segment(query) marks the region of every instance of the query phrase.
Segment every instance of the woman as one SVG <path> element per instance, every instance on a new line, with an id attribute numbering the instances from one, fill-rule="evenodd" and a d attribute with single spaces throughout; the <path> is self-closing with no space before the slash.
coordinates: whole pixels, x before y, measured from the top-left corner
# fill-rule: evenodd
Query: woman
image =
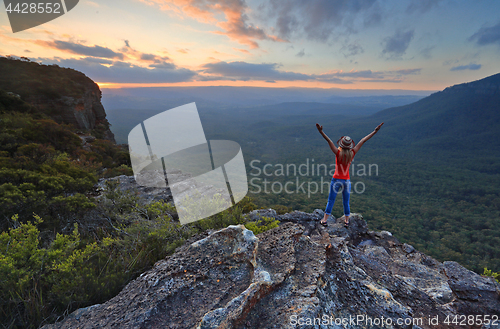
<path id="1" fill-rule="evenodd" d="M 350 211 L 349 202 L 351 186 L 349 174 L 349 167 L 354 157 L 365 142 L 375 135 L 384 123 L 377 126 L 373 132 L 366 136 L 356 145 L 350 137 L 346 136 L 342 136 L 337 142 L 340 148 L 337 148 L 327 135 L 323 131 L 323 126 L 320 126 L 317 122 L 316 126 L 321 135 L 325 138 L 336 157 L 336 162 L 335 171 L 330 186 L 328 201 L 323 219 L 319 222 L 324 226 L 327 226 L 327 220 L 331 212 L 338 192 L 342 192 L 344 215 L 344 224 L 347 228 L 349 222 Z"/>

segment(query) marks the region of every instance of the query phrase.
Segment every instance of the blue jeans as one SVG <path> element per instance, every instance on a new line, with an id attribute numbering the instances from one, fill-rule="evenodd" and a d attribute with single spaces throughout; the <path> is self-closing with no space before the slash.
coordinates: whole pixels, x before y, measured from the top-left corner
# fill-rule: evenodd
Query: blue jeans
<path id="1" fill-rule="evenodd" d="M 329 194 L 328 201 L 325 211 L 326 214 L 330 215 L 337 195 L 340 192 L 342 192 L 342 196 L 344 212 L 345 217 L 350 215 L 350 208 L 349 203 L 351 188 L 351 184 L 350 180 L 332 178 Z"/>

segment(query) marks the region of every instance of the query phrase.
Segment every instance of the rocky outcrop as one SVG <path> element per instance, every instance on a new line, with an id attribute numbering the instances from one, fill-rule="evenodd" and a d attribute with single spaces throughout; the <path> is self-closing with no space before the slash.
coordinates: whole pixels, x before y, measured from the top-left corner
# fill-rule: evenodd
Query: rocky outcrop
<path id="1" fill-rule="evenodd" d="M 465 316 L 474 315 L 476 319 L 500 314 L 500 285 L 490 277 L 483 277 L 468 270 L 454 262 L 441 263 L 410 246 L 400 242 L 388 232 L 369 231 L 366 223 L 360 215 L 353 214 L 349 228 L 344 228 L 342 218 L 337 223 L 334 218 L 325 229 L 316 220 L 322 216 L 321 209 L 312 214 L 297 212 L 279 216 L 271 210 L 252 212 L 254 218 L 262 215 L 284 219 L 279 227 L 255 236 L 243 226 L 232 226 L 186 244 L 173 255 L 156 263 L 153 269 L 143 274 L 124 288 L 121 293 L 106 303 L 78 310 L 59 323 L 48 325 L 43 328 L 242 328 L 440 328 L 461 327 L 457 323 Z M 499 328 L 490 321 L 489 325 L 469 326 L 479 328 Z"/>
<path id="2" fill-rule="evenodd" d="M 83 149 L 88 150 L 86 151 L 91 151 L 91 147 L 90 144 L 97 139 L 93 136 L 92 135 L 88 135 L 81 132 L 76 132 L 77 136 L 81 139 Z"/>
<path id="3" fill-rule="evenodd" d="M 31 95 L 25 100 L 40 111 L 47 113 L 56 121 L 74 125 L 77 129 L 90 130 L 94 129 L 99 125 L 103 125 L 104 129 L 104 138 L 115 142 L 114 135 L 109 128 L 109 124 L 106 118 L 106 113 L 101 102 L 101 92 L 97 84 L 88 79 L 88 81 L 82 85 L 83 92 L 80 97 L 61 96 L 56 98 L 43 95 Z"/>
<path id="4" fill-rule="evenodd" d="M 141 176 L 140 181 L 147 184 L 148 186 L 139 185 L 134 177 L 125 175 L 109 178 L 101 178 L 95 186 L 97 194 L 102 194 L 106 187 L 106 182 L 113 182 L 117 183 L 117 189 L 123 192 L 131 193 L 138 197 L 142 202 L 147 203 L 159 201 L 173 202 L 173 197 L 169 187 L 166 188 L 153 186 L 160 186 L 160 182 L 165 182 L 165 178 L 163 173 L 157 170 L 142 171 L 139 175 Z M 182 185 L 186 194 L 190 197 L 196 199 L 207 197 L 211 198 L 216 194 L 222 192 L 211 185 L 202 185 L 198 182 L 189 174 L 184 173 L 179 170 L 171 170 L 168 175 L 170 185 L 176 183 Z M 193 195 L 191 191 L 196 190 L 201 195 Z"/>
<path id="5" fill-rule="evenodd" d="M 101 178 L 95 186 L 96 191 L 100 196 L 104 190 L 105 191 L 107 182 L 113 183 L 117 184 L 116 188 L 121 192 L 132 193 L 144 202 L 147 203 L 159 201 L 164 201 L 171 202 L 173 199 L 170 189 L 144 186 L 138 185 L 134 177 L 134 176 L 119 175 L 111 178 Z M 151 178 L 154 180 L 164 180 L 164 176 L 158 172 Z"/>
<path id="6" fill-rule="evenodd" d="M 60 67 L 56 65 L 46 65 L 24 58 L 4 57 L 0 56 L 0 89 L 20 98 L 31 104 L 33 108 L 46 114 L 59 123 L 73 124 L 75 128 L 82 130 L 96 130 L 96 137 L 106 139 L 115 142 L 114 136 L 110 129 L 101 100 L 102 95 L 98 85 L 83 73 L 72 69 Z"/>

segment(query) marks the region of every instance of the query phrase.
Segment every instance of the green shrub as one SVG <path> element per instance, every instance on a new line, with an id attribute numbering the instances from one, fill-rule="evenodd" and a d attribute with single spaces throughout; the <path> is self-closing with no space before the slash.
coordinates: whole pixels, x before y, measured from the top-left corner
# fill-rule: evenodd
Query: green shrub
<path id="1" fill-rule="evenodd" d="M 494 271 L 487 269 L 485 266 L 483 275 L 488 276 L 489 276 L 493 277 L 496 281 L 500 283 L 500 272 L 492 272 Z"/>
<path id="2" fill-rule="evenodd" d="M 274 218 L 267 217 L 263 217 L 262 219 L 257 221 L 251 222 L 247 222 L 245 225 L 246 228 L 250 230 L 256 235 L 263 232 L 279 226 L 279 220 L 275 220 Z"/>
<path id="3" fill-rule="evenodd" d="M 25 328 L 34 327 L 42 321 L 51 308 L 53 303 L 59 296 L 51 291 L 55 284 L 59 281 L 61 273 L 55 270 L 62 262 L 75 256 L 75 250 L 79 242 L 79 236 L 76 228 L 71 235 L 60 235 L 59 233 L 48 248 L 39 248 L 40 234 L 37 226 L 43 222 L 39 216 L 34 215 L 35 222 L 19 223 L 17 216 L 13 216 L 12 221 L 18 226 L 0 234 L 0 294 L 2 302 L 0 306 L 0 314 L 1 322 L 9 327 L 21 327 Z"/>
<path id="4" fill-rule="evenodd" d="M 207 218 L 185 225 L 179 225 L 175 208 L 165 201 L 142 204 L 135 194 L 118 189 L 117 181 L 108 181 L 105 190 L 95 202 L 91 202 L 83 195 L 57 196 L 52 199 L 52 207 L 57 205 L 63 220 L 83 207 L 82 213 L 90 210 L 87 220 L 80 220 L 82 226 L 74 224 L 74 230 L 65 234 L 57 233 L 52 239 L 46 238 L 51 232 L 42 230 L 45 226 L 40 216 L 34 215 L 32 221 L 20 222 L 18 214 L 11 218 L 11 228 L 0 234 L 0 318 L 0 322 L 10 328 L 36 328 L 78 308 L 104 302 L 119 293 L 124 286 L 140 274 L 152 267 L 155 262 L 171 254 L 189 238 L 208 229 L 221 229 L 229 225 L 244 224 L 256 234 L 277 226 L 279 222 L 266 218 L 250 223 L 239 204 Z M 13 185 L 3 184 L 4 189 L 9 186 L 12 199 L 16 193 L 20 199 L 24 192 L 33 189 L 34 184 L 26 183 L 18 188 Z M 247 207 L 251 200 L 246 198 L 240 205 Z"/>
<path id="5" fill-rule="evenodd" d="M 125 164 L 123 164 L 119 166 L 114 168 L 106 168 L 101 175 L 104 178 L 109 178 L 118 176 L 123 175 L 130 176 L 134 175 L 131 167 Z"/>
<path id="6" fill-rule="evenodd" d="M 45 248 L 41 247 L 41 233 L 37 227 L 44 221 L 35 214 L 35 222 L 19 223 L 16 215 L 11 220 L 18 226 L 0 234 L 0 317 L 0 322 L 12 328 L 37 328 L 45 318 L 52 321 L 65 312 L 71 312 L 77 308 L 103 302 L 113 297 L 131 280 L 149 268 L 157 261 L 170 254 L 191 235 L 193 231 L 176 223 L 164 210 L 172 207 L 159 202 L 143 208 L 144 214 L 149 214 L 151 220 L 145 219 L 139 220 L 124 228 L 120 237 L 106 237 L 99 240 L 82 240 L 76 224 L 72 234 L 57 234 L 54 240 Z"/>

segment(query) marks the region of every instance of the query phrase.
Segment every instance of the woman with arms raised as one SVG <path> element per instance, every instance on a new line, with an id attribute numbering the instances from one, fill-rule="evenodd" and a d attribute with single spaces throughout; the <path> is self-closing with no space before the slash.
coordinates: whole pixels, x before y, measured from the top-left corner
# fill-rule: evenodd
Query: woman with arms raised
<path id="1" fill-rule="evenodd" d="M 351 186 L 349 172 L 349 168 L 354 157 L 356 155 L 363 144 L 376 134 L 384 123 L 377 126 L 373 132 L 361 139 L 357 146 L 349 136 L 342 136 L 337 142 L 338 148 L 323 131 L 323 127 L 317 123 L 316 126 L 319 132 L 328 143 L 336 158 L 335 172 L 331 181 L 328 200 L 324 216 L 320 223 L 326 227 L 328 217 L 331 213 L 336 197 L 339 192 L 342 192 L 343 205 L 344 211 L 344 223 L 347 227 L 349 223 L 350 209 L 349 205 Z"/>

